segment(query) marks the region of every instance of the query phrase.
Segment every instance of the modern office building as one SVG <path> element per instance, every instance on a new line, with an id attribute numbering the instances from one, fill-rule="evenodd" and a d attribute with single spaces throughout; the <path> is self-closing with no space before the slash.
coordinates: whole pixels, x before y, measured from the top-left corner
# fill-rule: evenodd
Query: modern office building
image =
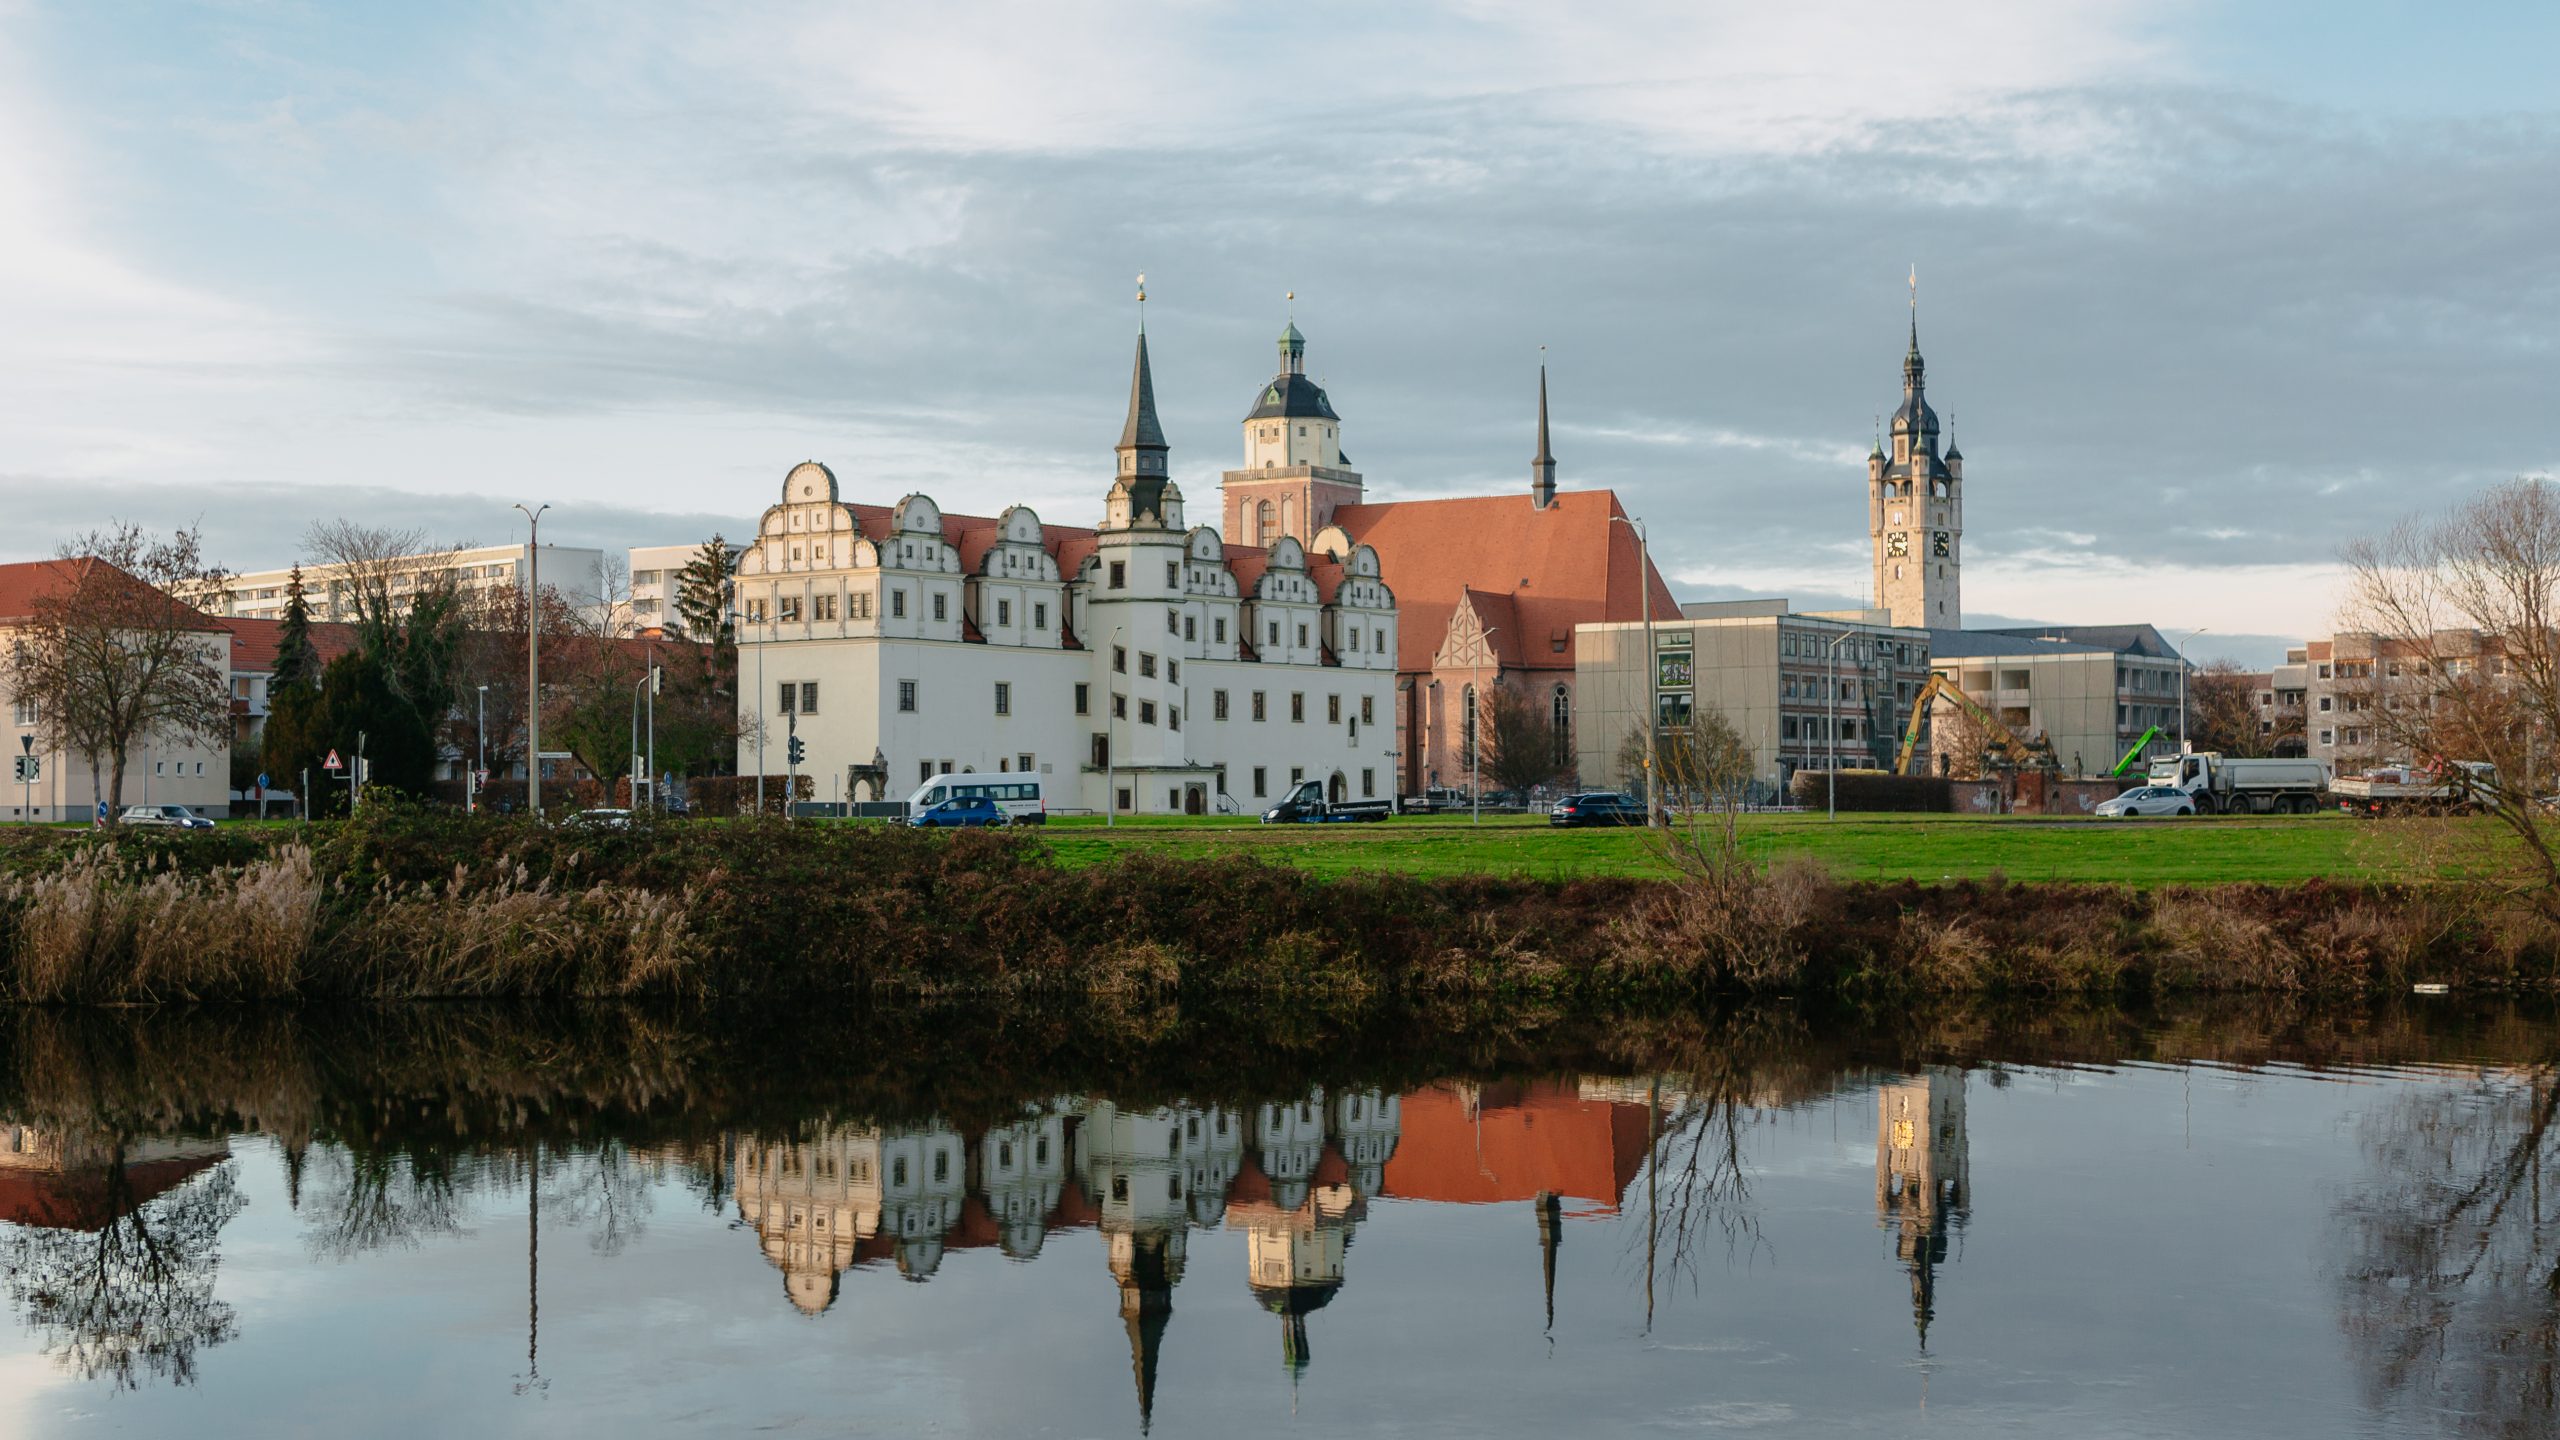
<path id="1" fill-rule="evenodd" d="M 504 586 L 522 587 L 527 581 L 527 551 L 524 545 L 478 547 L 421 555 L 399 567 L 391 584 L 394 601 L 401 601 L 423 585 L 446 579 L 465 592 L 485 591 Z M 603 551 L 546 544 L 539 549 L 539 583 L 581 609 L 599 606 L 604 600 Z M 279 621 L 285 613 L 292 567 L 239 574 L 233 578 L 226 615 Z M 314 562 L 301 567 L 307 608 L 316 621 L 350 621 L 356 618 L 344 566 Z"/>

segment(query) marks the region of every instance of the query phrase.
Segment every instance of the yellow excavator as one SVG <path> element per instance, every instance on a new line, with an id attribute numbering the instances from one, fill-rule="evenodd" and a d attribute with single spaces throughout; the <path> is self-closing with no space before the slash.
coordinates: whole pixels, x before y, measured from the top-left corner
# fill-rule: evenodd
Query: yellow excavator
<path id="1" fill-rule="evenodd" d="M 1919 734 L 1937 698 L 1950 700 L 1981 725 L 1991 740 L 1984 757 L 1987 764 L 2026 770 L 2057 771 L 2060 767 L 2049 742 L 2041 737 L 2031 741 L 2021 740 L 1993 714 L 1971 699 L 1945 674 L 1933 674 L 1914 700 L 1894 769 L 1897 775 L 1910 775 Z"/>

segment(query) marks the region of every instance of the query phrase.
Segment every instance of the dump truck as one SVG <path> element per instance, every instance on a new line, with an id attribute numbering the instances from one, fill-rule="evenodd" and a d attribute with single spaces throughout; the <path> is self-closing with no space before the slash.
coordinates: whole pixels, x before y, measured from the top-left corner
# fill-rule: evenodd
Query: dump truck
<path id="1" fill-rule="evenodd" d="M 2456 812 L 2476 806 L 2481 791 L 2495 788 L 2496 770 L 2486 762 L 2457 762 L 2449 764 L 2384 766 L 2334 781 L 2332 789 L 2340 808 L 2350 814 L 2373 816 L 2411 812 Z"/>
<path id="2" fill-rule="evenodd" d="M 2199 813 L 2277 814 L 2311 814 L 2323 807 L 2332 777 L 2328 762 L 2313 759 L 2245 758 L 2226 757 L 2216 752 L 2187 752 L 2150 761 L 2148 785 L 2175 789 L 2192 797 Z"/>

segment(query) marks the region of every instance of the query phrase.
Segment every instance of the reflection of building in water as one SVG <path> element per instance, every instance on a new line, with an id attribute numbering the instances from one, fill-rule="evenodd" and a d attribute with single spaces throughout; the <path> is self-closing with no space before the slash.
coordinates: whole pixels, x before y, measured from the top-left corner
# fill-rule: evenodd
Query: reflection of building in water
<path id="1" fill-rule="evenodd" d="M 0 1121 L 0 1221 L 35 1227 L 97 1231 L 228 1157 L 227 1141 L 168 1137 L 129 1138 L 119 1142 Z"/>
<path id="2" fill-rule="evenodd" d="M 1383 1193 L 1399 1197 L 1462 1203 L 1529 1202 L 1549 1192 L 1592 1203 L 1603 1213 L 1613 1212 L 1644 1162 L 1648 1144 L 1647 1110 L 1641 1099 L 1585 1098 L 1581 1081 L 1562 1080 L 1426 1087 L 1402 1097 L 1399 1142 L 1384 1170 Z"/>
<path id="3" fill-rule="evenodd" d="M 1896 1254 L 1909 1271 L 1915 1326 L 1923 1350 L 1934 1311 L 1935 1269 L 1948 1258 L 1951 1236 L 1963 1228 L 1971 1206 L 1964 1072 L 1957 1067 L 1930 1067 L 1915 1078 L 1883 1085 L 1878 1088 L 1877 1199 L 1880 1224 L 1894 1232 Z"/>
<path id="4" fill-rule="evenodd" d="M 1037 1256 L 1052 1213 L 1059 1204 L 1067 1163 L 1064 1119 L 1054 1114 L 1025 1120 L 986 1132 L 976 1147 L 977 1172 L 971 1189 L 982 1200 L 990 1221 L 999 1229 L 1003 1253 L 1022 1260 Z"/>
<path id="5" fill-rule="evenodd" d="M 1120 1289 L 1120 1308 L 1129 1342 L 1143 1430 L 1150 1427 L 1162 1340 L 1171 1314 L 1173 1290 L 1184 1269 L 1191 1157 L 1185 1142 L 1193 1135 L 1210 1133 L 1210 1127 L 1194 1125 L 1206 1112 L 1172 1108 L 1125 1112 L 1107 1101 L 1090 1105 L 1077 1132 L 1079 1173 L 1098 1210 L 1111 1272 Z"/>
<path id="6" fill-rule="evenodd" d="M 937 1123 L 922 1127 L 887 1130 L 834 1126 L 795 1143 L 742 1137 L 736 1146 L 734 1182 L 740 1216 L 757 1230 L 765 1255 L 784 1274 L 786 1291 L 794 1305 L 809 1315 L 824 1311 L 837 1297 L 840 1273 L 861 1260 L 885 1254 L 910 1279 L 923 1279 L 939 1266 L 945 1233 L 959 1218 L 966 1183 L 964 1150 L 959 1136 Z"/>
<path id="7" fill-rule="evenodd" d="M 1319 1093 L 1296 1105 L 1264 1105 L 1256 1118 L 1256 1166 L 1239 1175 L 1227 1207 L 1227 1227 L 1247 1231 L 1247 1283 L 1259 1304 L 1282 1319 L 1283 1362 L 1295 1380 L 1312 1361 L 1305 1317 L 1329 1303 L 1342 1286 L 1353 1229 L 1365 1215 L 1367 1199 L 1380 1192 L 1385 1168 L 1396 1152 L 1401 1124 L 1400 1099 L 1373 1090 L 1347 1093 L 1326 1101 Z"/>

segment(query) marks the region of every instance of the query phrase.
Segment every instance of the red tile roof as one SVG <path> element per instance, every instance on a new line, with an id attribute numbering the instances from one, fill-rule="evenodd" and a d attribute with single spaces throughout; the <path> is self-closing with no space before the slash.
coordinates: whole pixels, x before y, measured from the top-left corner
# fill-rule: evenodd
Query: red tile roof
<path id="1" fill-rule="evenodd" d="M 245 673 L 272 673 L 279 648 L 283 621 L 240 617 L 219 617 L 217 623 L 232 634 L 231 669 Z M 323 665 L 357 648 L 357 627 L 350 624 L 313 621 L 309 626 L 310 639 L 319 662 Z"/>
<path id="2" fill-rule="evenodd" d="M 1514 610 L 1513 638 L 1520 642 L 1516 664 L 1535 669 L 1570 669 L 1574 662 L 1572 631 L 1577 624 L 1641 619 L 1644 582 L 1650 584 L 1655 618 L 1677 618 L 1679 607 L 1656 570 L 1642 564 L 1633 529 L 1614 522 L 1624 514 L 1612 490 L 1561 492 L 1550 509 L 1539 511 L 1527 493 L 1450 499 L 1385 502 L 1341 507 L 1332 518 L 1354 541 L 1375 547 L 1399 609 L 1399 670 L 1428 671 L 1463 589 L 1509 594 Z"/>
<path id="3" fill-rule="evenodd" d="M 88 567 L 99 566 L 112 573 L 112 582 L 144 590 L 166 599 L 166 594 L 102 560 L 83 558 L 0 564 L 0 621 L 23 620 L 32 617 L 40 600 L 83 583 Z M 216 621 L 191 607 L 179 605 L 186 628 L 208 630 L 219 628 Z"/>
<path id="4" fill-rule="evenodd" d="M 1645 1106 L 1583 1099 L 1570 1083 L 1541 1081 L 1503 1093 L 1504 1087 L 1482 1087 L 1472 1110 L 1455 1087 L 1435 1086 L 1409 1093 L 1400 1102 L 1401 1127 L 1396 1149 L 1386 1166 L 1383 1189 L 1388 1195 L 1460 1203 L 1526 1200 L 1548 1191 L 1614 1208 L 1643 1163 L 1646 1150 Z"/>

